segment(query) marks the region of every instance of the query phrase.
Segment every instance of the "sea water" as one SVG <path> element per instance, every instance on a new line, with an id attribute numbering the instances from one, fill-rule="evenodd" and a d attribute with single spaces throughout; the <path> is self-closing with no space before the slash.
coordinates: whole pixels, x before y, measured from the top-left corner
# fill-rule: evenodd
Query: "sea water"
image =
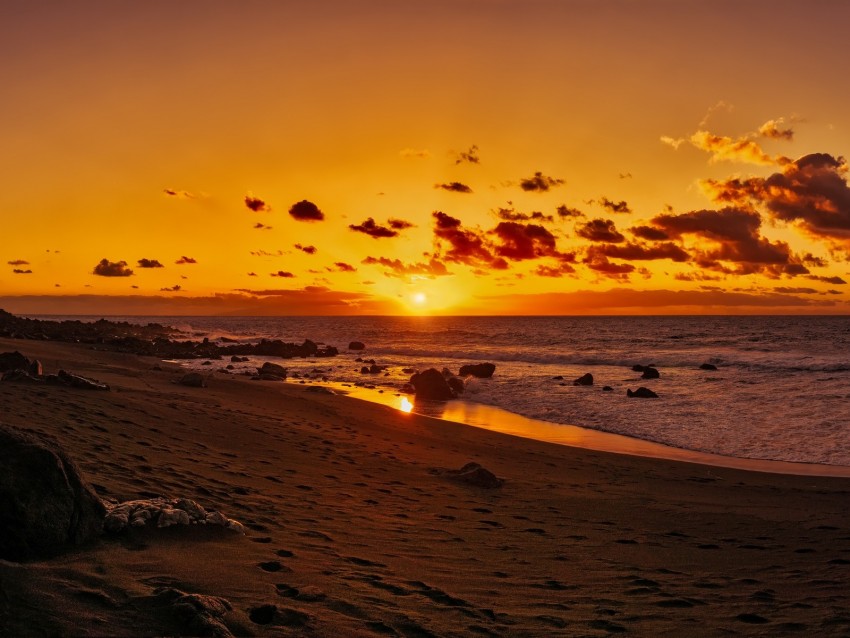
<path id="1" fill-rule="evenodd" d="M 743 317 L 690 316 L 686 317 L 292 317 L 270 318 L 228 317 L 113 317 L 137 323 L 156 321 L 179 328 L 192 337 L 227 338 L 249 343 L 266 337 L 301 343 L 305 338 L 339 347 L 341 355 L 330 359 L 293 359 L 282 363 L 293 372 L 328 376 L 331 381 L 374 385 L 387 391 L 397 390 L 411 377 L 401 369 L 447 368 L 456 373 L 462 364 L 488 361 L 497 365 L 493 379 L 468 379 L 462 400 L 495 406 L 534 419 L 615 433 L 685 449 L 736 457 L 850 466 L 850 317 L 749 316 Z M 654 364 L 661 378 L 645 380 L 630 368 L 636 364 Z M 363 375 L 357 356 L 389 368 L 378 375 Z M 627 398 L 626 389 L 651 388 L 660 399 Z M 572 381 L 587 372 L 594 376 L 593 387 L 573 386 Z M 347 352 L 350 340 L 366 343 L 364 352 Z M 236 368 L 254 369 L 264 358 L 256 358 Z M 699 369 L 702 363 L 717 365 L 717 372 Z"/>

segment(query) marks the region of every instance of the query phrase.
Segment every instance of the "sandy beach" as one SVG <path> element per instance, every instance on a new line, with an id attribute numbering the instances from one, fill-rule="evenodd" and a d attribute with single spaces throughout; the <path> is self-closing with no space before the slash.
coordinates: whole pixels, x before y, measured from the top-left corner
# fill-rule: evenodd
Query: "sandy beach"
<path id="1" fill-rule="evenodd" d="M 0 339 L 0 352 L 15 350 L 42 361 L 46 373 L 63 368 L 110 384 L 110 393 L 12 382 L 0 383 L 0 422 L 55 436 L 102 498 L 120 501 L 157 496 L 189 498 L 244 523 L 247 535 L 200 527 L 129 530 L 47 560 L 21 564 L 0 562 L 0 623 L 6 635 L 154 636 L 192 634 L 167 601 L 162 588 L 220 597 L 229 603 L 222 623 L 236 636 L 601 636 L 619 633 L 644 636 L 798 635 L 843 636 L 850 634 L 850 530 L 847 513 L 850 479 L 763 473 L 593 451 L 531 440 L 411 414 L 348 397 L 309 392 L 304 385 L 253 381 L 241 376 L 213 373 L 206 388 L 176 386 L 177 367 L 153 370 L 156 360 L 66 344 Z M 475 461 L 505 480 L 500 488 L 486 488 L 459 482 L 448 473 Z"/>

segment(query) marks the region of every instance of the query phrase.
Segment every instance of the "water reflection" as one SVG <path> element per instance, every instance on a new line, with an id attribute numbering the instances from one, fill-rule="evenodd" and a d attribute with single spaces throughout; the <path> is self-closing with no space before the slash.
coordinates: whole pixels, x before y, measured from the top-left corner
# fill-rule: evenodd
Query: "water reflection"
<path id="1" fill-rule="evenodd" d="M 402 395 L 400 403 L 399 408 L 402 412 L 409 413 L 413 411 L 414 405 L 408 398 Z"/>

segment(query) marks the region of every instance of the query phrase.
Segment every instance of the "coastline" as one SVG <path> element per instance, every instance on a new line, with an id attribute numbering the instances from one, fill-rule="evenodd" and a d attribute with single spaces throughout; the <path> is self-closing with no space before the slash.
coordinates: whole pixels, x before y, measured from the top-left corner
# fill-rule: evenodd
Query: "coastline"
<path id="1" fill-rule="evenodd" d="M 175 385 L 178 369 L 152 370 L 156 360 L 62 343 L 0 339 L 0 350 L 17 350 L 42 361 L 47 372 L 61 367 L 111 384 L 110 393 L 9 382 L 0 383 L 5 423 L 56 436 L 102 497 L 123 500 L 155 495 L 192 498 L 241 521 L 249 529 L 246 537 L 203 534 L 193 529 L 146 530 L 103 540 L 45 561 L 0 564 L 0 624 L 11 635 L 171 635 L 188 632 L 157 597 L 161 587 L 224 598 L 231 607 L 223 619 L 233 635 L 381 636 L 601 636 L 624 632 L 655 636 L 772 635 L 845 635 L 850 628 L 850 601 L 845 586 L 850 557 L 846 510 L 850 479 L 763 473 L 591 450 L 537 441 L 412 414 L 346 397 L 315 393 L 298 384 L 251 381 L 231 375 L 213 375 L 206 389 Z M 445 472 L 476 461 L 506 481 L 492 490 L 458 482 Z M 274 608 L 268 622 L 256 610 Z"/>

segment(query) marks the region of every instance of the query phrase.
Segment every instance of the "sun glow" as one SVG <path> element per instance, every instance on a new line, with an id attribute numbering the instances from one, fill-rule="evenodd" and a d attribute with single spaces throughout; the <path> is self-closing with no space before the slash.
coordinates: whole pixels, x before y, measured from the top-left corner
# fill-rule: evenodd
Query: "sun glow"
<path id="1" fill-rule="evenodd" d="M 402 397 L 399 409 L 403 412 L 410 413 L 414 407 L 412 402 L 406 397 Z"/>
<path id="2" fill-rule="evenodd" d="M 411 299 L 414 304 L 418 306 L 422 306 L 427 303 L 428 299 L 425 293 L 421 292 L 417 292 L 412 295 Z"/>

